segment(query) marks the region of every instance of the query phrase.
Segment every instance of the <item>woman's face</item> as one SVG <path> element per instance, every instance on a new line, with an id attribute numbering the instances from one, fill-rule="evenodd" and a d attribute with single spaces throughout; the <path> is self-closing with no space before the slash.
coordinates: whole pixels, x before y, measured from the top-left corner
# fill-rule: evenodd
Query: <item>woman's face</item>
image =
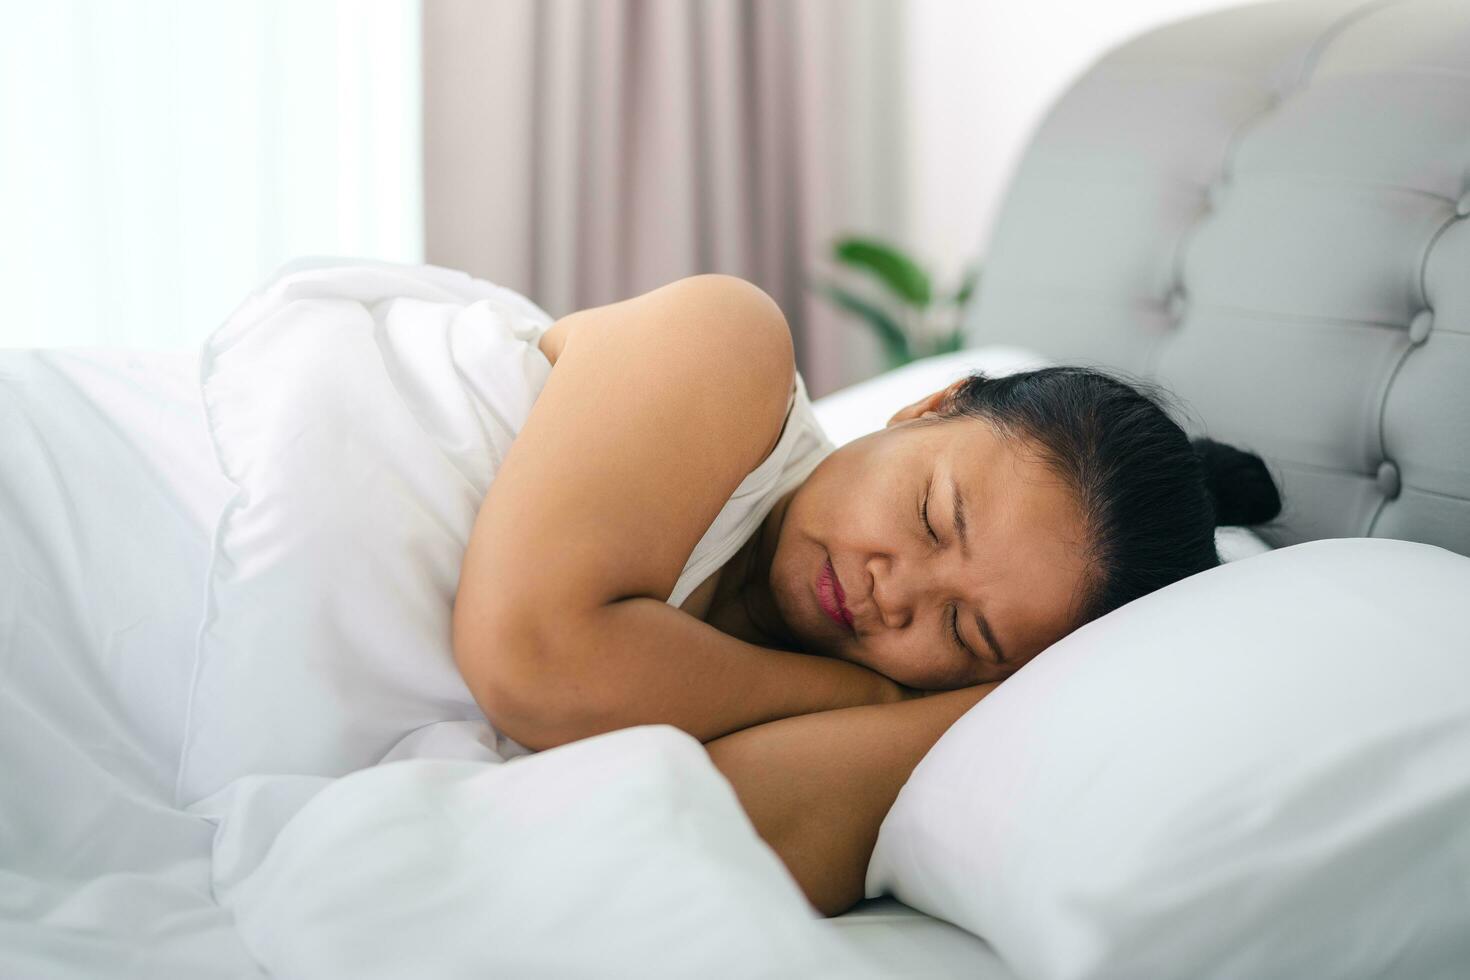
<path id="1" fill-rule="evenodd" d="M 831 453 L 793 494 L 782 519 L 769 577 L 771 601 L 804 650 L 857 662 L 912 688 L 948 689 L 1003 679 L 1071 629 L 1085 568 L 1084 527 L 1075 498 L 1024 443 L 1001 437 L 988 422 L 963 418 L 922 426 L 912 420 L 932 414 L 942 391 L 899 412 L 885 429 L 848 444 Z M 843 593 L 852 628 L 836 621 L 823 610 L 823 571 L 829 560 Z"/>

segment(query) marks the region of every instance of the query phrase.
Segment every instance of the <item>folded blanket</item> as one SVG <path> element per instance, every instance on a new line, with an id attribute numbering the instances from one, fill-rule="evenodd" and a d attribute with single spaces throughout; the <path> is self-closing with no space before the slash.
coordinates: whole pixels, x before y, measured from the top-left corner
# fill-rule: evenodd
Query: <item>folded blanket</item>
<path id="1" fill-rule="evenodd" d="M 549 976 L 863 977 L 873 975 L 813 913 L 776 856 L 754 833 L 731 789 L 694 738 L 667 725 L 626 728 L 508 762 L 416 759 L 379 765 L 333 781 L 318 777 L 247 777 L 213 803 L 196 806 L 222 819 L 215 861 L 216 893 L 233 912 L 244 941 L 272 976 L 310 978 Z M 473 732 L 461 730 L 465 748 L 477 744 Z"/>
<path id="2" fill-rule="evenodd" d="M 178 779 L 177 802 L 192 803 L 246 774 L 341 775 L 380 761 L 403 737 L 429 724 L 483 717 L 452 661 L 450 621 L 459 571 L 480 502 L 551 369 L 535 342 L 553 320 L 518 293 L 454 270 L 360 262 L 289 272 L 264 285 L 205 341 L 200 355 L 200 386 L 209 432 L 222 472 L 238 489 L 216 528 Z"/>

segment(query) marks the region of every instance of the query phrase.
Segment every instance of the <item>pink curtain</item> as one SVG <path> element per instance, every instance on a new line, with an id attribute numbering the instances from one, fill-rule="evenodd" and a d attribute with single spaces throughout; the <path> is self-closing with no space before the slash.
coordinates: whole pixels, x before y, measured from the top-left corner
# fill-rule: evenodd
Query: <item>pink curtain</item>
<path id="1" fill-rule="evenodd" d="M 792 326 L 800 368 L 814 397 L 872 373 L 879 361 L 870 337 L 805 286 L 809 277 L 831 274 L 830 242 L 844 231 L 898 238 L 904 212 L 901 140 L 901 10 L 883 0 L 425 0 L 423 31 L 426 259 L 507 285 L 528 295 L 555 316 L 635 295 L 682 276 L 705 272 L 728 272 L 757 282 L 778 301 Z"/>

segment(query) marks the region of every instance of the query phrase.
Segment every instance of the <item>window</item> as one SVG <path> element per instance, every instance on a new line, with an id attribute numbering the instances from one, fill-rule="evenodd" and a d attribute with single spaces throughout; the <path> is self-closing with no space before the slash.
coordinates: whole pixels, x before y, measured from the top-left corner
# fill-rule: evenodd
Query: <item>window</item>
<path id="1" fill-rule="evenodd" d="M 0 44 L 0 347 L 96 346 L 172 349 L 193 348 L 284 261 L 303 255 L 346 255 L 422 262 L 419 0 L 258 0 L 236 3 L 159 0 L 126 3 L 50 1 L 7 6 Z"/>

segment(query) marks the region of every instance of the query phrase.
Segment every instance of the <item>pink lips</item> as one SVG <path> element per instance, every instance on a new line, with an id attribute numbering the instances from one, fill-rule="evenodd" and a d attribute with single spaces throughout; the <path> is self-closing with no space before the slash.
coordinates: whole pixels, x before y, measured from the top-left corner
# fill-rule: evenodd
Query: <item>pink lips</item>
<path id="1" fill-rule="evenodd" d="M 845 593 L 829 560 L 824 563 L 817 582 L 817 595 L 819 603 L 826 614 L 840 625 L 851 631 L 854 629 L 852 616 L 845 606 Z"/>

